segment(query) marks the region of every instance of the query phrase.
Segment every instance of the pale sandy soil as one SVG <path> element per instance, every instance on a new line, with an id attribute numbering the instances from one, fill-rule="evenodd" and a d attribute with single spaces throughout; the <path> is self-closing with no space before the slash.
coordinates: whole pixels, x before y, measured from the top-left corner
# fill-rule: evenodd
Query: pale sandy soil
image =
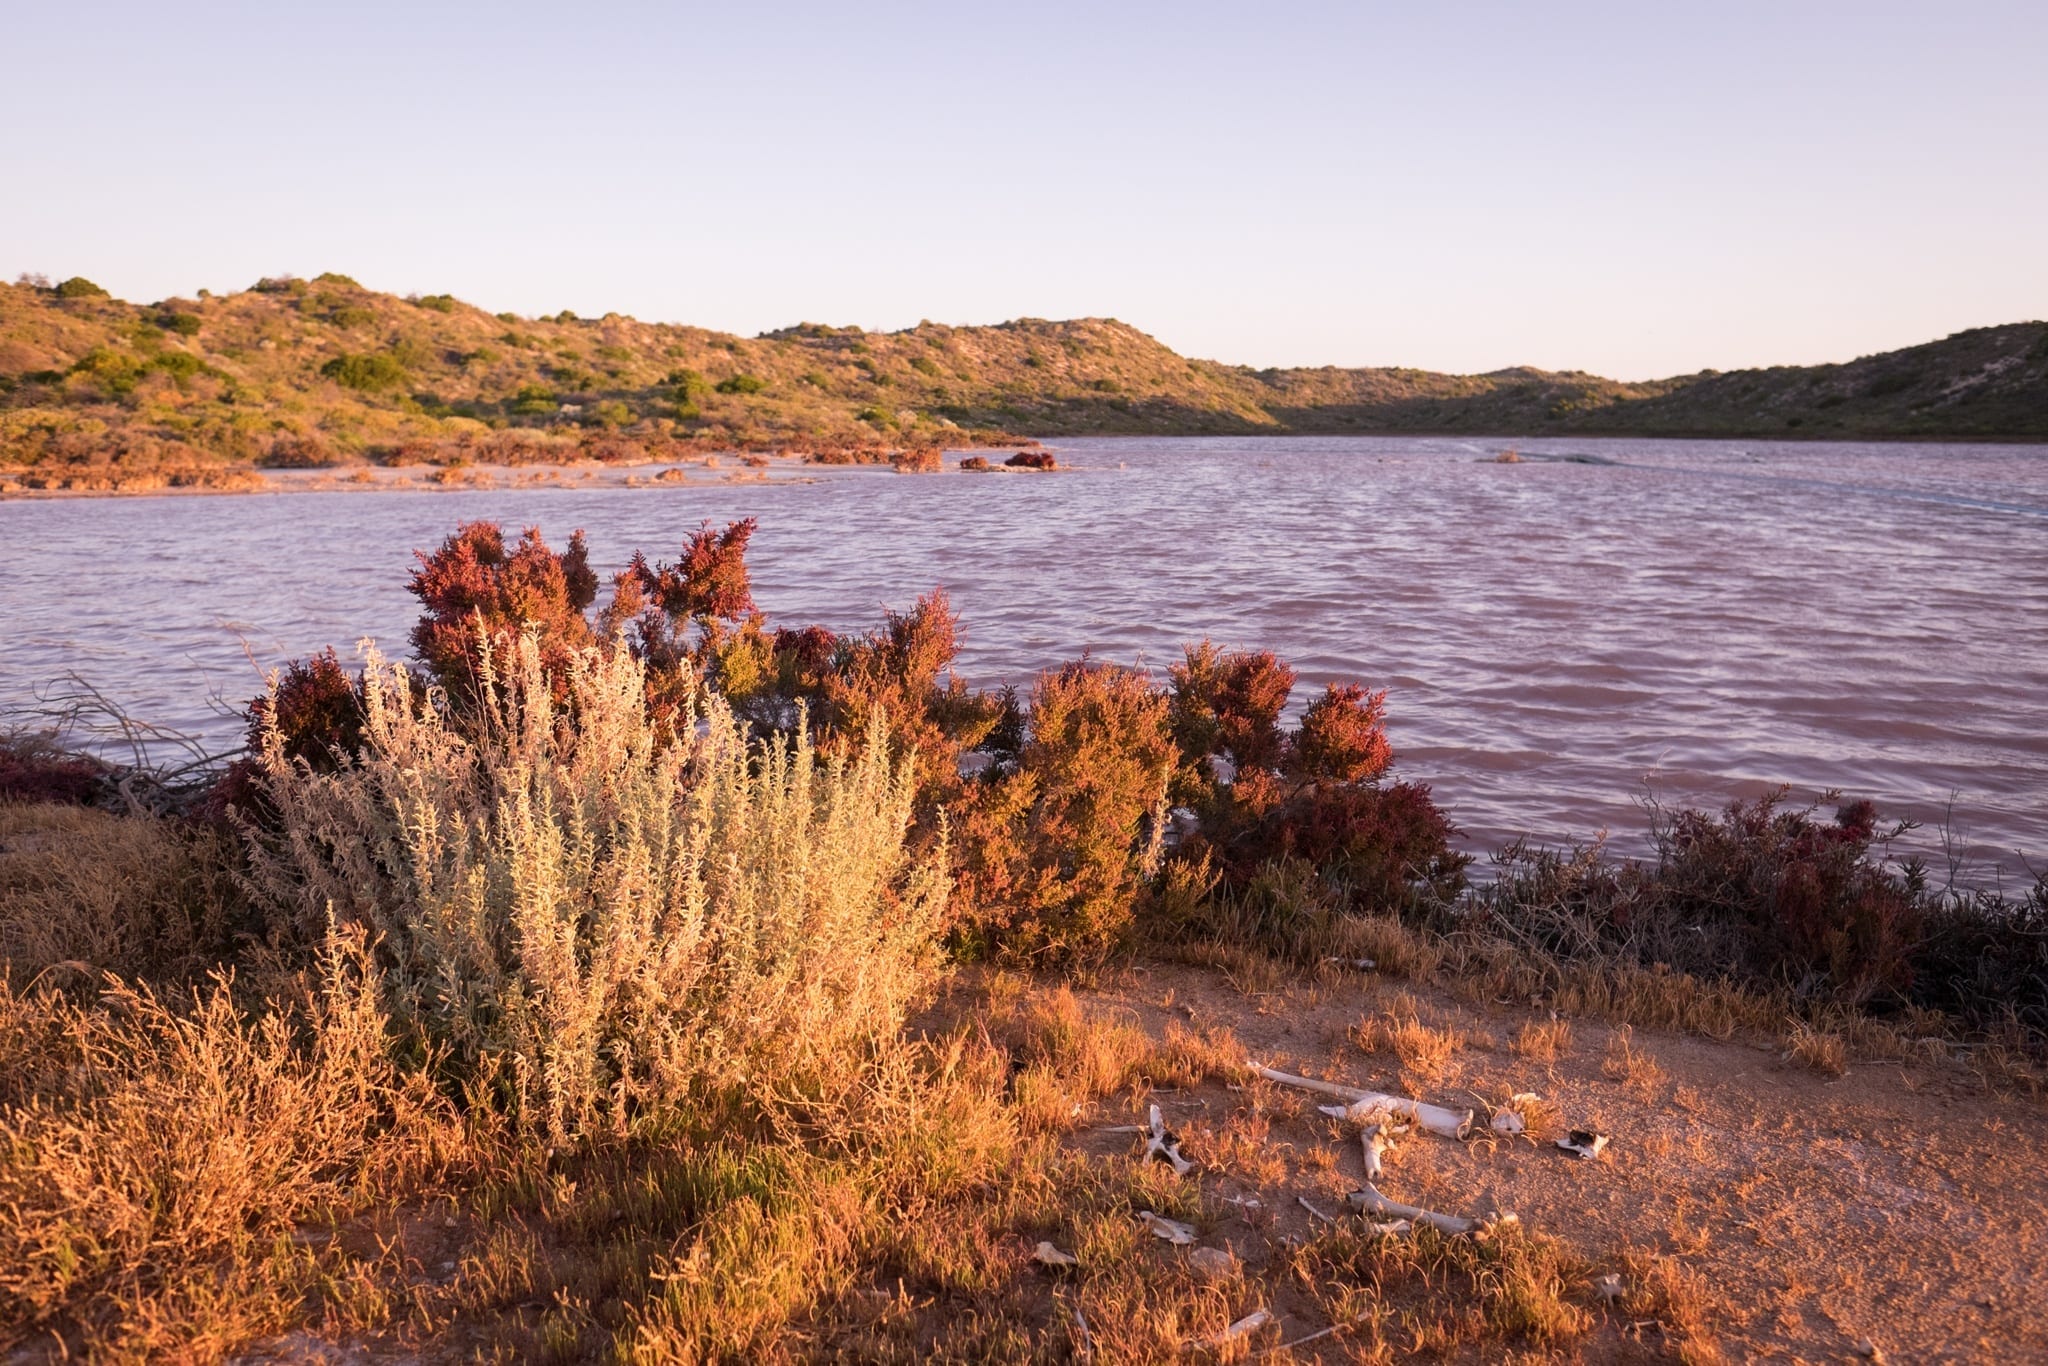
<path id="1" fill-rule="evenodd" d="M 1552 1022 L 1547 1012 L 1505 1004 L 1476 1009 L 1443 993 L 1350 970 L 1255 991 L 1210 969 L 1148 962 L 1077 994 L 1088 1016 L 1135 1024 L 1158 1042 L 1175 1023 L 1215 1040 L 1224 1029 L 1265 1065 L 1477 1111 L 1480 1136 L 1462 1141 L 1411 1132 L 1388 1157 L 1378 1188 L 1392 1198 L 1453 1215 L 1515 1214 L 1527 1230 L 1565 1245 L 1564 1297 L 1593 1315 L 1593 1330 L 1560 1349 L 1453 1346 L 1415 1359 L 1464 1361 L 2029 1362 L 2048 1360 L 2048 1175 L 2041 1100 L 1997 1094 L 1959 1062 L 1856 1063 L 1832 1079 L 1785 1060 L 1774 1045 L 1623 1031 L 1577 1019 L 1555 1060 L 1529 1056 L 1523 1028 Z M 1365 1182 L 1356 1126 L 1318 1112 L 1326 1098 L 1250 1079 L 1178 1089 L 1135 1088 L 1109 1096 L 1078 1114 L 1066 1142 L 1109 1170 L 1127 1170 L 1137 1154 L 1127 1126 L 1155 1102 L 1181 1138 L 1203 1192 L 1198 1244 L 1231 1251 L 1276 1317 L 1237 1359 L 1341 1362 L 1361 1350 L 1341 1333 L 1274 1352 L 1330 1325 L 1305 1288 L 1260 1274 L 1317 1230 L 1316 1214 L 1350 1220 L 1344 1196 Z M 461 1329 L 406 1350 L 386 1339 L 330 1339 L 305 1329 L 255 1345 L 238 1359 L 249 1364 L 466 1360 L 480 1342 Z M 444 1278 L 476 1231 L 432 1209 L 379 1216 L 374 1232 L 428 1283 Z M 1660 1264 L 1686 1287 L 1667 1313 L 1603 1303 L 1592 1287 L 1610 1273 L 1638 1292 Z M 1536 1137 L 1501 1138 L 1485 1128 L 1496 1104 L 1516 1092 L 1537 1092 Z M 922 1024 L 942 1030 L 978 1011 L 985 979 L 965 972 Z M 1407 1287 L 1390 1300 L 1425 1321 L 1459 1312 L 1449 1286 Z M 1594 1127 L 1612 1136 L 1603 1158 L 1583 1162 L 1552 1145 L 1561 1127 Z M 1051 1313 L 1058 1279 L 1028 1266 L 1026 1301 Z M 1165 1266 L 1193 1250 L 1146 1241 L 1139 1252 Z M 1414 1022 L 1398 1044 L 1371 1022 Z"/>
<path id="2" fill-rule="evenodd" d="M 236 487 L 183 487 L 143 486 L 121 489 L 34 489 L 19 487 L 0 470 L 0 497 L 30 499 L 125 496 L 204 496 L 291 493 L 430 491 L 561 487 L 570 488 L 660 487 L 794 481 L 808 482 L 815 478 L 817 467 L 807 466 L 800 457 L 764 457 L 752 465 L 735 456 L 629 465 L 589 463 L 550 465 L 424 467 L 420 466 L 241 470 Z"/>
<path id="3" fill-rule="evenodd" d="M 1248 997 L 1210 971 L 1155 964 L 1085 996 L 1090 1007 L 1128 1014 L 1154 1035 L 1176 1018 L 1202 1028 L 1228 1026 L 1265 1065 L 1479 1111 L 1517 1091 L 1539 1092 L 1565 1126 L 1598 1128 L 1612 1136 L 1606 1156 L 1590 1163 L 1528 1138 L 1463 1142 L 1411 1134 L 1388 1159 L 1380 1190 L 1395 1199 L 1449 1213 L 1515 1212 L 1529 1229 L 1560 1238 L 1602 1272 L 1624 1271 L 1627 1252 L 1662 1253 L 1700 1274 L 1713 1335 L 1728 1359 L 1815 1362 L 1869 1359 L 1865 1347 L 1894 1362 L 2048 1361 L 2048 1106 L 1995 1093 L 1957 1063 L 1852 1063 L 1842 1078 L 1823 1077 L 1759 1045 L 1617 1031 L 1573 1020 L 1570 1047 L 1554 1064 L 1518 1057 L 1510 1044 L 1522 1026 L 1549 1016 L 1505 1007 L 1479 1013 L 1443 995 L 1361 973 Z M 1365 1179 L 1355 1128 L 1318 1113 L 1325 1098 L 1260 1086 L 1153 1094 L 1194 1160 L 1226 1169 L 1204 1177 L 1218 1196 L 1254 1194 L 1268 1216 L 1227 1222 L 1203 1241 L 1229 1245 L 1255 1269 L 1271 1240 L 1310 1232 L 1298 1195 L 1333 1214 Z M 1465 1038 L 1426 1085 L 1389 1052 L 1367 1053 L 1354 1028 L 1407 999 L 1423 1024 Z M 1659 1325 L 1613 1316 L 1565 1359 L 1622 1360 L 1666 1354 Z M 1269 1124 L 1263 1144 L 1287 1169 L 1279 1180 L 1244 1180 L 1260 1164 L 1244 1151 L 1243 1132 Z M 1128 1152 L 1130 1138 L 1082 1129 L 1076 1139 L 1107 1156 Z M 1279 1305 L 1287 1338 L 1324 1326 L 1319 1319 L 1289 1320 Z"/>

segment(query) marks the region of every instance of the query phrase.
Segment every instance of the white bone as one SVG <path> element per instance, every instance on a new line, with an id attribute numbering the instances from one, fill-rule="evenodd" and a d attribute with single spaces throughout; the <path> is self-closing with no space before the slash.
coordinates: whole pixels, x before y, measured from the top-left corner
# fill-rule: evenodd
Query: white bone
<path id="1" fill-rule="evenodd" d="M 1583 1130 L 1572 1130 L 1566 1137 L 1556 1140 L 1556 1146 L 1584 1160 L 1598 1159 L 1609 1141 L 1608 1136 L 1597 1131 Z"/>
<path id="2" fill-rule="evenodd" d="M 1297 1201 L 1301 1207 L 1317 1219 L 1326 1224 L 1335 1224 L 1336 1220 L 1315 1207 L 1305 1197 L 1297 1196 Z"/>
<path id="3" fill-rule="evenodd" d="M 1178 1246 L 1190 1245 L 1195 1241 L 1196 1231 L 1192 1226 L 1160 1216 L 1149 1210 L 1138 1211 L 1138 1218 L 1155 1236 Z"/>
<path id="4" fill-rule="evenodd" d="M 1261 1308 L 1229 1325 L 1216 1340 L 1220 1344 L 1229 1342 L 1253 1333 L 1272 1321 L 1272 1315 L 1267 1309 Z"/>
<path id="5" fill-rule="evenodd" d="M 1160 1108 L 1155 1104 L 1149 1108 L 1149 1129 L 1141 1131 L 1147 1133 L 1145 1160 L 1158 1160 L 1170 1164 L 1177 1175 L 1185 1176 L 1194 1170 L 1193 1164 L 1180 1154 L 1178 1138 L 1165 1129 Z"/>
<path id="6" fill-rule="evenodd" d="M 1392 1145 L 1386 1134 L 1386 1125 L 1375 1123 L 1361 1132 L 1361 1142 L 1366 1176 L 1369 1181 L 1377 1181 L 1383 1169 L 1383 1155 L 1391 1149 Z"/>
<path id="7" fill-rule="evenodd" d="M 1380 1236 L 1394 1236 L 1412 1231 L 1414 1223 L 1406 1218 L 1386 1222 L 1366 1221 L 1365 1226 L 1368 1232 Z"/>
<path id="8" fill-rule="evenodd" d="M 1078 1258 L 1059 1249 L 1049 1241 L 1039 1241 L 1034 1252 L 1034 1260 L 1043 1265 L 1062 1268 L 1078 1266 Z"/>
<path id="9" fill-rule="evenodd" d="M 1385 1197 L 1371 1185 L 1364 1190 L 1350 1193 L 1347 1200 L 1356 1208 L 1365 1213 L 1429 1224 L 1446 1233 L 1457 1234 L 1470 1232 L 1478 1226 L 1477 1221 L 1459 1216 L 1445 1215 L 1398 1202 Z"/>
<path id="10" fill-rule="evenodd" d="M 1249 1061 L 1249 1068 L 1259 1076 L 1279 1084 L 1332 1096 L 1351 1102 L 1343 1117 L 1362 1120 L 1381 1111 L 1411 1121 L 1426 1131 L 1453 1138 L 1464 1138 L 1475 1118 L 1470 1110 L 1460 1112 L 1398 1096 L 1365 1090 L 1282 1072 Z"/>

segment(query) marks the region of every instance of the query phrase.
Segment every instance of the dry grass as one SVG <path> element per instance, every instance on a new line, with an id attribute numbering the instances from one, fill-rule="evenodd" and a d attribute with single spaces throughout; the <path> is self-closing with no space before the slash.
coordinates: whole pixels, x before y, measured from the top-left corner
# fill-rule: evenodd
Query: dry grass
<path id="1" fill-rule="evenodd" d="M 1802 1022 L 1795 1022 L 1785 1037 L 1784 1059 L 1825 1075 L 1839 1077 L 1847 1071 L 1848 1047 L 1840 1035 L 1817 1030 Z"/>
<path id="2" fill-rule="evenodd" d="M 1359 1024 L 1353 1036 L 1361 1049 L 1370 1054 L 1392 1054 L 1398 1059 L 1401 1075 L 1414 1088 L 1426 1090 L 1455 1079 L 1461 1069 L 1456 1055 L 1466 1046 L 1466 1037 L 1455 1028 L 1426 1026 L 1416 1015 L 1412 1002 L 1405 1004 L 1397 997 L 1384 1014 Z"/>
<path id="3" fill-rule="evenodd" d="M 1669 1075 L 1653 1057 L 1636 1048 L 1632 1030 L 1625 1027 L 1611 1035 L 1601 1069 L 1603 1077 L 1622 1085 L 1628 1093 L 1645 1102 L 1653 1100 Z"/>
<path id="4" fill-rule="evenodd" d="M 0 970 L 18 989 L 37 979 L 90 989 L 100 972 L 164 979 L 199 973 L 224 947 L 240 911 L 217 835 L 149 817 L 124 817 L 83 807 L 0 803 Z"/>
<path id="5" fill-rule="evenodd" d="M 462 1132 L 419 1075 L 402 1073 L 391 1056 L 374 970 L 360 948 L 337 942 L 305 999 L 243 1018 L 223 978 L 180 1012 L 146 990 L 111 985 L 102 1004 L 82 1007 L 58 996 L 5 999 L 5 1014 L 40 1016 L 45 1045 L 64 1067 L 0 1116 L 0 1322 L 15 1326 L 0 1342 L 59 1332 L 92 1355 L 115 1357 L 207 1356 L 287 1319 L 312 1278 L 313 1259 L 290 1238 L 298 1222 L 347 1215 L 371 1198 L 396 1199 L 464 1143 Z"/>
<path id="6" fill-rule="evenodd" d="M 1547 1064 L 1555 1064 L 1570 1052 L 1572 1040 L 1572 1026 L 1568 1019 L 1554 1018 L 1546 1021 L 1530 1021 L 1520 1027 L 1510 1045 L 1514 1055 L 1527 1060 Z"/>

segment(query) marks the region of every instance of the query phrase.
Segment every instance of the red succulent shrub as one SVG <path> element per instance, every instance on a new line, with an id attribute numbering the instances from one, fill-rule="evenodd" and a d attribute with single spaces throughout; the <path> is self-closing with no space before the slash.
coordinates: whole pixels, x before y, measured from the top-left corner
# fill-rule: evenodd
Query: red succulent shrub
<path id="1" fill-rule="evenodd" d="M 88 757 L 63 750 L 45 737 L 26 735 L 0 737 L 0 801 L 78 805 L 89 805 L 100 794 L 109 775 L 106 766 Z"/>
<path id="2" fill-rule="evenodd" d="M 261 748 L 266 727 L 273 716 L 287 756 L 327 770 L 334 767 L 337 755 L 352 755 L 362 744 L 364 716 L 360 679 L 350 676 L 331 647 L 305 661 L 292 660 L 274 677 L 272 690 L 252 700 L 248 708 L 248 744 L 252 750 Z"/>
<path id="3" fill-rule="evenodd" d="M 1017 771 L 988 784 L 963 816 L 956 890 L 980 930 L 1007 954 L 1048 961 L 1090 960 L 1108 953 L 1128 935 L 1140 885 L 1156 868 L 1153 846 L 1176 753 L 1167 727 L 1167 702 L 1140 671 L 1083 661 L 1041 675 L 1034 687 Z"/>
<path id="4" fill-rule="evenodd" d="M 1057 460 L 1051 452 L 1042 451 L 1022 451 L 1012 455 L 1003 462 L 1008 467 L 1020 468 L 1044 471 L 1050 471 L 1058 468 Z"/>
<path id="5" fill-rule="evenodd" d="M 679 561 L 650 567 L 644 556 L 636 553 L 630 571 L 638 580 L 648 600 L 672 621 L 722 622 L 734 625 L 756 614 L 744 554 L 756 527 L 755 519 L 749 518 L 731 523 L 721 532 L 713 530 L 707 520 L 687 541 Z"/>
<path id="6" fill-rule="evenodd" d="M 963 751 L 984 742 L 1001 717 L 996 698 L 973 692 L 949 670 L 958 650 L 958 619 L 943 588 L 918 598 L 909 612 L 888 612 L 881 631 L 838 641 L 830 668 L 821 672 L 817 695 L 821 743 L 828 751 L 863 741 L 873 717 L 881 717 L 894 750 L 915 756 L 922 813 L 960 795 L 959 759 Z"/>
<path id="7" fill-rule="evenodd" d="M 1384 730 L 1386 692 L 1370 693 L 1354 684 L 1333 684 L 1306 710 L 1293 746 L 1292 765 L 1295 774 L 1305 780 L 1344 783 L 1372 782 L 1384 774 L 1392 760 L 1391 747 Z"/>
<path id="8" fill-rule="evenodd" d="M 1278 723 L 1295 683 L 1295 672 L 1268 651 L 1225 652 L 1206 640 L 1185 648 L 1183 662 L 1170 668 L 1173 731 L 1184 754 L 1197 763 L 1214 753 L 1225 750 L 1238 769 L 1280 770 L 1286 761 L 1287 743 Z"/>
<path id="9" fill-rule="evenodd" d="M 1656 877 L 1677 913 L 1695 920 L 1745 925 L 1755 958 L 1750 969 L 1797 986 L 1806 978 L 1822 978 L 1834 998 L 1858 1003 L 1880 993 L 1903 995 L 1910 988 L 1924 907 L 1912 868 L 1903 877 L 1887 870 L 1872 849 L 1908 828 L 1879 831 L 1876 806 L 1867 801 L 1845 802 L 1827 822 L 1812 808 L 1785 810 L 1783 789 L 1753 800 L 1732 802 L 1719 816 L 1687 809 L 1661 822 L 1655 831 L 1660 855 Z"/>
<path id="10" fill-rule="evenodd" d="M 422 552 L 409 588 L 427 609 L 410 635 L 416 654 L 429 671 L 458 699 L 473 696 L 478 685 L 484 637 L 500 649 L 516 632 L 531 629 L 539 635 L 545 661 L 557 672 L 570 652 L 590 644 L 593 638 L 585 613 L 596 597 L 597 577 L 590 566 L 583 531 L 574 532 L 568 550 L 556 554 L 542 539 L 537 528 L 529 528 L 509 552 L 496 522 L 465 523 L 432 554 Z"/>
<path id="11" fill-rule="evenodd" d="M 271 676 L 270 688 L 247 706 L 247 744 L 252 753 L 260 755 L 273 717 L 285 756 L 319 771 L 332 771 L 363 746 L 365 716 L 361 681 L 341 664 L 332 646 L 304 661 L 292 660 Z M 199 810 L 205 818 L 223 821 L 231 808 L 264 823 L 272 819 L 256 780 L 262 765 L 256 757 L 244 757 L 227 766 Z"/>

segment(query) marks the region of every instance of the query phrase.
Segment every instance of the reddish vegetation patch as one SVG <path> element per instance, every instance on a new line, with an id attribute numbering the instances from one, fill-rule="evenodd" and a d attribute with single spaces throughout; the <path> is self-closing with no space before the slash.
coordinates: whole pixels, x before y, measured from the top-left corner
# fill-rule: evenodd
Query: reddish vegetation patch
<path id="1" fill-rule="evenodd" d="M 0 740 L 0 801 L 11 801 L 81 805 L 89 803 L 99 792 L 106 770 L 97 762 L 22 738 Z"/>
<path id="2" fill-rule="evenodd" d="M 1008 467 L 1050 471 L 1058 468 L 1056 458 L 1048 451 L 1021 451 L 1007 458 L 1003 463 Z"/>

